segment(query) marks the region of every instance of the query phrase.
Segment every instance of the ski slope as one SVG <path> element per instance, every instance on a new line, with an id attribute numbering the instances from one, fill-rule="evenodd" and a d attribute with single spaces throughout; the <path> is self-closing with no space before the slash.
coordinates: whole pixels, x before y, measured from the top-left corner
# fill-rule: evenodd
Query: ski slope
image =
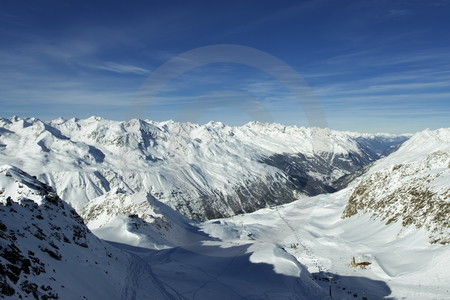
<path id="1" fill-rule="evenodd" d="M 399 299 L 448 299 L 450 286 L 450 273 L 447 268 L 450 261 L 449 246 L 430 244 L 425 230 L 405 229 L 400 222 L 386 226 L 382 221 L 373 220 L 368 216 L 364 216 L 342 219 L 341 216 L 349 195 L 347 190 L 336 194 L 318 196 L 311 198 L 304 198 L 283 206 L 264 209 L 250 214 L 214 221 L 207 222 L 202 224 L 203 231 L 222 240 L 241 240 L 246 238 L 255 244 L 270 242 L 275 242 L 295 257 L 315 275 L 322 278 L 329 275 L 333 278 L 331 286 L 333 295 L 340 297 L 348 297 L 348 290 L 360 298 L 365 295 L 370 299 L 378 299 L 390 296 Z M 356 268 L 349 266 L 353 256 L 358 261 L 368 261 L 372 263 L 367 269 Z M 325 288 L 329 282 L 323 281 Z"/>

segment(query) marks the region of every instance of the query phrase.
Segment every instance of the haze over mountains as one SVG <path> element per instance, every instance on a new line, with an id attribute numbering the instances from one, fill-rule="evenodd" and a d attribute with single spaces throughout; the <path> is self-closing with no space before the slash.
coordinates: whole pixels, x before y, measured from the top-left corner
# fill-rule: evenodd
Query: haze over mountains
<path id="1" fill-rule="evenodd" d="M 245 297 L 256 299 L 329 299 L 330 289 L 334 298 L 378 299 L 388 297 L 412 299 L 446 299 L 450 274 L 445 266 L 449 264 L 450 128 L 423 132 L 412 135 L 364 134 L 272 124 L 250 123 L 240 127 L 230 127 L 220 123 L 197 124 L 136 120 L 117 122 L 99 118 L 41 121 L 35 118 L 14 118 L 0 120 L 0 167 L 1 237 L 0 260 L 3 273 L 0 289 L 3 296 L 43 298 L 138 299 L 151 295 L 156 299 L 238 299 Z M 352 257 L 372 262 L 367 270 L 352 268 L 349 264 Z"/>

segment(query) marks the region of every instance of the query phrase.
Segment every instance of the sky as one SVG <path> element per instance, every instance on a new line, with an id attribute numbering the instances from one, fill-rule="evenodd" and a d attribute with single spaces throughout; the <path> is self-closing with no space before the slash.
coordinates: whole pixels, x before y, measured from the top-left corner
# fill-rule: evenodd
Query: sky
<path id="1" fill-rule="evenodd" d="M 303 126 L 327 126 L 333 129 L 366 132 L 412 133 L 428 128 L 450 127 L 450 1 L 383 1 L 326 1 L 322 0 L 296 1 L 41 1 L 0 1 L 0 117 L 36 117 L 46 121 L 58 118 L 86 118 L 94 115 L 113 120 L 127 120 L 137 117 L 156 121 L 175 120 L 199 123 L 219 121 L 232 126 L 241 125 L 253 120 Z M 171 63 L 171 69 L 164 68 Z"/>

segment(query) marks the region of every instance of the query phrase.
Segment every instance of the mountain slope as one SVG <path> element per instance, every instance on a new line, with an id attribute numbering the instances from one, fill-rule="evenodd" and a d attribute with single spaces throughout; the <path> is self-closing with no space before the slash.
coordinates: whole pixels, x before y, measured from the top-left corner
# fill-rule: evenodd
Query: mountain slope
<path id="1" fill-rule="evenodd" d="M 312 195 L 336 190 L 345 186 L 348 181 L 338 180 L 361 169 L 387 153 L 406 140 L 407 136 L 358 134 L 314 128 L 303 128 L 273 124 L 250 123 L 241 127 L 231 127 L 212 122 L 204 125 L 171 122 L 153 122 L 134 119 L 128 122 L 117 122 L 94 117 L 83 120 L 72 119 L 68 120 L 61 119 L 45 122 L 33 118 L 25 119 L 15 117 L 10 119 L 0 119 L 0 163 L 13 164 L 37 174 L 39 179 L 55 187 L 59 195 L 79 211 L 87 205 L 89 201 L 117 188 L 133 193 L 141 192 L 150 193 L 157 199 L 188 217 L 201 220 L 227 216 L 253 211 L 259 208 L 293 201 L 300 194 Z M 375 150 L 368 150 L 372 144 Z"/>
<path id="2" fill-rule="evenodd" d="M 343 217 L 350 217 L 354 215 L 369 214 L 384 221 L 388 224 L 399 221 L 405 226 L 412 226 L 426 229 L 429 233 L 431 243 L 450 244 L 450 223 L 448 218 L 450 213 L 450 129 L 441 129 L 434 131 L 425 131 L 417 134 L 401 146 L 399 150 L 388 157 L 377 162 L 359 182 L 356 186 L 343 213 Z"/>
<path id="3" fill-rule="evenodd" d="M 52 188 L 19 169 L 11 166 L 2 166 L 0 170 L 0 269 L 0 294 L 14 299 L 30 297 L 40 299 L 115 299 L 132 287 L 127 277 L 129 265 L 133 258 L 126 252 L 119 250 L 100 240 L 89 231 L 78 214 L 55 194 Z M 158 299 L 167 299 L 167 295 L 154 279 L 148 276 L 148 282 L 141 291 Z"/>

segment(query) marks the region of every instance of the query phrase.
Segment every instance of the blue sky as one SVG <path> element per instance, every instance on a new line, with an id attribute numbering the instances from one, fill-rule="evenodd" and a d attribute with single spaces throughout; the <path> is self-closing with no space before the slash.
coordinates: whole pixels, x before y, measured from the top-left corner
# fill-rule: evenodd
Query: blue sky
<path id="1" fill-rule="evenodd" d="M 122 121 L 136 116 L 159 121 L 171 119 L 203 123 L 213 119 L 233 126 L 256 120 L 307 126 L 311 124 L 297 96 L 277 79 L 257 68 L 229 61 L 198 66 L 172 79 L 136 113 L 135 100 L 153 74 L 162 64 L 187 51 L 200 47 L 218 44 L 233 44 L 254 48 L 281 60 L 300 74 L 322 109 L 329 127 L 333 129 L 369 132 L 414 132 L 427 128 L 450 127 L 450 1 L 313 1 L 120 1 L 1 1 L 0 6 L 0 94 L 1 116 L 32 116 L 45 119 L 98 116 Z"/>

